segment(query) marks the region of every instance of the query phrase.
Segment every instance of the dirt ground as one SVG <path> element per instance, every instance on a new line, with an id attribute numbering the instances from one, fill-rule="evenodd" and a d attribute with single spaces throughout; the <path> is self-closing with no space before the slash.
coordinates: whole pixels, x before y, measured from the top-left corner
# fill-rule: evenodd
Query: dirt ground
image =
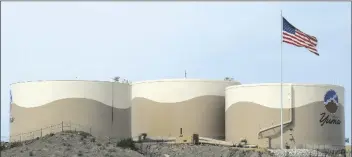
<path id="1" fill-rule="evenodd" d="M 138 157 L 144 157 L 141 154 L 130 149 L 124 149 L 116 146 L 116 143 L 110 142 L 108 140 L 98 139 L 86 133 L 79 132 L 77 133 L 64 132 L 53 135 L 48 135 L 40 139 L 26 142 L 28 144 L 23 144 L 19 146 L 1 151 L 1 156 L 12 157 L 27 157 L 31 156 L 48 157 L 76 157 L 80 156 L 93 157 L 108 157 L 112 156 L 131 157 L 133 156 Z"/>
<path id="2" fill-rule="evenodd" d="M 158 157 L 162 156 L 179 157 L 270 157 L 274 155 L 272 154 L 267 151 L 256 149 L 243 149 L 227 147 L 208 145 L 198 145 L 176 144 L 165 144 L 159 143 L 157 144 L 136 144 L 136 147 L 137 145 L 139 151 L 147 157 Z"/>
<path id="3" fill-rule="evenodd" d="M 48 135 L 42 138 L 30 141 L 26 141 L 26 143 L 19 143 L 11 148 L 6 148 L 1 151 L 1 157 L 29 157 L 33 156 L 40 157 L 77 157 L 81 156 L 88 157 L 248 157 L 269 157 L 273 155 L 267 151 L 238 149 L 234 148 L 217 146 L 205 145 L 170 144 L 154 143 L 134 143 L 130 141 L 121 142 L 111 139 L 100 139 L 83 132 L 64 132 L 50 135 Z"/>

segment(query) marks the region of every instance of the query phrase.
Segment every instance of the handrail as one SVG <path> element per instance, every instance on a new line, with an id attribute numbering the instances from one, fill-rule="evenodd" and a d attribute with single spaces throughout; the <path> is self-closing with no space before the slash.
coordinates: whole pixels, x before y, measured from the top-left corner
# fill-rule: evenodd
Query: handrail
<path id="1" fill-rule="evenodd" d="M 61 121 L 61 123 L 58 123 L 42 127 L 42 128 L 26 132 L 19 133 L 14 135 L 11 135 L 7 138 L 9 138 L 9 142 L 11 142 L 12 138 L 19 137 L 21 142 L 21 137 L 24 136 L 29 135 L 33 135 L 34 137 L 35 132 L 39 132 L 40 130 L 41 134 L 40 134 L 42 137 L 43 133 L 41 132 L 47 129 L 54 129 L 61 128 L 62 130 L 62 132 L 65 127 L 73 127 L 77 128 L 77 127 L 82 129 L 83 128 L 90 128 L 90 132 L 92 128 L 92 126 L 87 126 L 70 122 L 65 121 Z M 71 130 L 70 128 L 69 130 Z"/>
<path id="2" fill-rule="evenodd" d="M 293 97 L 292 95 L 293 91 L 292 84 L 290 84 L 290 104 L 291 108 L 290 117 L 289 121 L 283 123 L 282 125 L 288 125 L 288 124 L 292 123 L 293 111 Z M 276 124 L 278 125 L 274 125 L 270 127 L 262 129 L 258 132 L 258 139 L 264 138 L 260 135 L 264 132 L 277 127 L 281 126 L 281 124 Z"/>

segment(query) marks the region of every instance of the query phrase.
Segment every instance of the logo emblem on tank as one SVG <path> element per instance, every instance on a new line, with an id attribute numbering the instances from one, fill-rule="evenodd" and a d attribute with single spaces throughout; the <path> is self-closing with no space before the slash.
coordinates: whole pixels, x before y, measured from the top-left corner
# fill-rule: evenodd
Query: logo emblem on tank
<path id="1" fill-rule="evenodd" d="M 324 97 L 324 104 L 325 108 L 328 113 L 326 113 L 324 112 L 320 114 L 321 117 L 319 121 L 321 126 L 323 126 L 326 124 L 333 124 L 340 125 L 341 123 L 341 121 L 337 115 L 334 114 L 338 111 L 339 106 L 339 102 L 337 93 L 333 90 L 331 89 L 327 91 Z M 328 114 L 329 113 L 331 114 Z"/>
<path id="2" fill-rule="evenodd" d="M 324 105 L 327 111 L 333 114 L 335 114 L 337 111 L 339 107 L 339 102 L 337 93 L 334 90 L 330 89 L 332 90 L 327 91 L 324 97 Z"/>

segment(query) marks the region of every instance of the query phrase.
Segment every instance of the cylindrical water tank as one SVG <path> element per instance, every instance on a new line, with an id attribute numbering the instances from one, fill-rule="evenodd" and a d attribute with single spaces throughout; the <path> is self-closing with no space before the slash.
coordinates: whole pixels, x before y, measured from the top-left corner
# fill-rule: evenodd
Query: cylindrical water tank
<path id="1" fill-rule="evenodd" d="M 185 136 L 190 136 L 195 133 L 202 137 L 207 137 L 220 139 L 224 139 L 224 118 L 225 100 L 224 96 L 226 87 L 233 85 L 239 84 L 239 82 L 231 81 L 193 80 L 195 79 L 175 79 L 171 80 L 163 80 L 139 82 L 132 85 L 132 137 L 145 133 L 150 137 L 168 138 L 169 137 L 177 137 L 181 134 Z"/>
<path id="2" fill-rule="evenodd" d="M 24 140 L 35 137 L 42 136 L 49 133 L 65 130 L 74 130 L 90 132 L 95 136 L 109 136 L 121 138 L 126 138 L 130 137 L 130 107 L 131 89 L 129 84 L 124 84 L 116 82 L 94 81 L 66 81 L 43 81 L 16 83 L 11 85 L 11 115 L 13 119 L 10 125 L 10 132 L 11 140 Z"/>
<path id="3" fill-rule="evenodd" d="M 344 140 L 345 136 L 344 129 L 345 120 L 344 115 L 344 87 L 333 85 L 309 84 L 290 84 L 284 83 L 282 86 L 283 92 L 282 96 L 283 102 L 283 140 L 285 147 L 296 148 L 313 148 L 344 147 Z M 226 88 L 226 141 L 239 142 L 241 138 L 246 138 L 249 144 L 256 144 L 262 147 L 280 148 L 281 118 L 281 83 L 274 84 L 254 84 L 233 86 Z"/>

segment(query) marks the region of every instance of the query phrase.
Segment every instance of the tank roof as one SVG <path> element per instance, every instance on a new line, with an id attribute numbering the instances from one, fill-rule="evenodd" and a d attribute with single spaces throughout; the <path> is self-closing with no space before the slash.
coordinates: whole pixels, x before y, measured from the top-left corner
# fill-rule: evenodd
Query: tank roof
<path id="1" fill-rule="evenodd" d="M 279 86 L 282 84 L 280 83 L 259 83 L 255 84 L 247 84 L 233 85 L 226 88 L 225 90 L 228 90 L 234 88 L 247 87 L 264 86 Z M 297 86 L 309 86 L 324 87 L 329 86 L 331 87 L 332 86 L 345 88 L 343 86 L 331 84 L 321 84 L 305 83 L 282 83 L 283 86 L 290 86 L 288 85 Z"/>
<path id="2" fill-rule="evenodd" d="M 132 83 L 132 85 L 137 84 L 147 83 L 164 82 L 229 82 L 236 83 L 240 84 L 240 82 L 236 81 L 231 81 L 221 80 L 217 80 L 201 79 L 195 79 L 182 78 L 178 79 L 167 79 L 153 80 L 149 80 L 136 82 Z"/>
<path id="3" fill-rule="evenodd" d="M 65 82 L 69 81 L 80 82 L 102 82 L 113 83 L 113 81 L 108 81 L 92 80 L 36 80 L 34 81 L 22 81 L 9 84 L 11 85 L 25 83 L 29 83 L 44 82 Z"/>

